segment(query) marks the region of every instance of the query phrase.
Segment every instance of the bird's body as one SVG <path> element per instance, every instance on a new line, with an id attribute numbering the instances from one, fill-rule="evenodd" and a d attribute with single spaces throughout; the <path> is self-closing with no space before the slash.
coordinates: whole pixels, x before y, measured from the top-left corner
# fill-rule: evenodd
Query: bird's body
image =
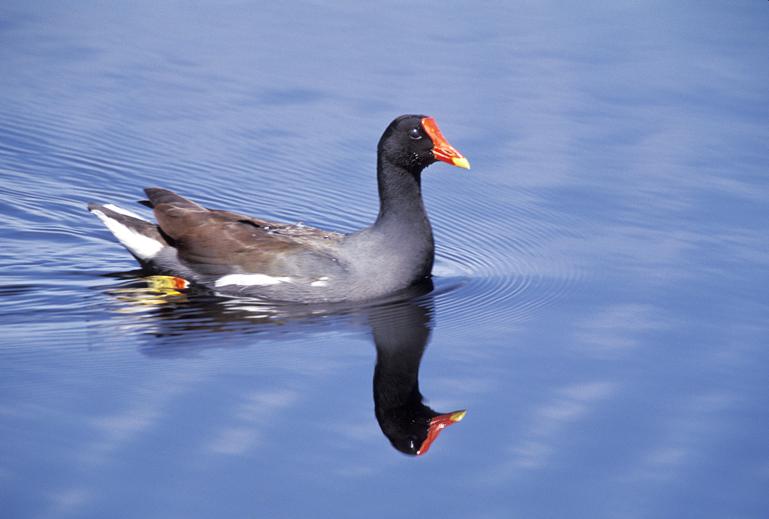
<path id="1" fill-rule="evenodd" d="M 468 167 L 467 161 L 446 142 L 432 119 L 424 116 L 402 116 L 391 123 L 379 143 L 378 156 L 379 215 L 372 226 L 351 234 L 341 234 L 305 226 L 273 222 L 226 211 L 207 209 L 168 190 L 156 188 L 145 189 L 148 198 L 147 205 L 153 208 L 157 224 L 146 221 L 134 214 L 109 204 L 90 204 L 89 208 L 149 272 L 176 276 L 223 294 L 254 297 L 279 301 L 312 302 L 351 301 L 375 298 L 406 288 L 430 275 L 434 256 L 433 234 L 421 197 L 421 170 L 437 159 Z"/>

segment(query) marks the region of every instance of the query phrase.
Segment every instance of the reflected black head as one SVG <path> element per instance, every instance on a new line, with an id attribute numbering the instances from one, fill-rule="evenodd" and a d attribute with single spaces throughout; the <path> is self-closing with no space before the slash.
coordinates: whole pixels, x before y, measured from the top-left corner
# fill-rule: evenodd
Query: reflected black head
<path id="1" fill-rule="evenodd" d="M 378 146 L 379 157 L 392 164 L 399 166 L 411 171 L 419 171 L 436 161 L 433 152 L 433 142 L 422 126 L 422 120 L 427 116 L 421 115 L 402 115 L 394 120 L 385 131 L 380 140 Z"/>
<path id="2" fill-rule="evenodd" d="M 383 432 L 394 447 L 401 452 L 411 455 L 417 455 L 427 437 L 430 420 L 438 414 L 422 404 L 414 402 L 410 405 L 377 414 L 378 421 Z"/>

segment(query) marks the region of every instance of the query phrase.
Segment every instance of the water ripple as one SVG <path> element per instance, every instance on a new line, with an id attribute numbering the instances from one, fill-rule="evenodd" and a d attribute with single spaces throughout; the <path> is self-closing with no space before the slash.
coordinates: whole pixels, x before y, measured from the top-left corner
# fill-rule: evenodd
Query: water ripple
<path id="1" fill-rule="evenodd" d="M 439 242 L 437 263 L 435 271 L 437 287 L 447 283 L 459 284 L 458 290 L 436 296 L 442 326 L 480 325 L 493 321 L 523 321 L 538 309 L 561 296 L 579 277 L 577 269 L 564 263 L 557 248 L 560 240 L 572 236 L 552 223 L 560 220 L 557 215 L 515 193 L 508 193 L 501 200 L 484 199 L 484 203 L 467 207 L 466 197 L 443 196 L 432 213 L 436 222 L 441 222 L 441 217 L 461 207 L 461 222 L 464 227 L 453 227 L 450 232 L 442 232 L 443 240 Z M 440 230 L 445 226 L 439 223 L 435 226 Z"/>

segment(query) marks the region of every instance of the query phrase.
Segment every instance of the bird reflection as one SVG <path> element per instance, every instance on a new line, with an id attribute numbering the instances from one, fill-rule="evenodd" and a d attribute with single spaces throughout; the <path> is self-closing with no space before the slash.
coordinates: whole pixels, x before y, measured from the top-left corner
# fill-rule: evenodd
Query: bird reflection
<path id="1" fill-rule="evenodd" d="M 141 350 L 148 356 L 186 356 L 191 348 L 199 348 L 198 335 L 188 333 L 204 331 L 216 333 L 235 331 L 250 333 L 268 333 L 279 330 L 284 331 L 287 324 L 312 324 L 315 320 L 335 316 L 351 316 L 350 325 L 362 320 L 371 331 L 376 349 L 376 362 L 373 379 L 373 390 L 376 418 L 382 431 L 394 448 L 403 453 L 417 456 L 425 454 L 444 428 L 460 421 L 465 415 L 465 410 L 440 413 L 425 405 L 419 386 L 419 367 L 430 337 L 433 324 L 434 307 L 432 282 L 426 282 L 366 306 L 349 307 L 341 304 L 325 305 L 276 305 L 252 300 L 223 298 L 187 291 L 175 278 L 164 276 L 136 278 L 134 272 L 118 275 L 131 279 L 129 285 L 111 290 L 112 294 L 125 304 L 118 307 L 120 312 L 143 312 L 152 313 L 155 337 L 174 337 L 173 341 L 152 340 Z M 176 340 L 186 335 L 196 342 Z"/>
<path id="2" fill-rule="evenodd" d="M 441 414 L 425 405 L 419 387 L 418 375 L 421 360 L 430 337 L 433 311 L 432 299 L 428 296 L 391 305 L 375 307 L 369 310 L 369 322 L 372 328 L 377 354 L 373 383 L 376 418 L 382 430 L 396 449 L 409 455 L 421 455 L 425 453 L 443 428 L 459 421 L 464 417 L 465 410 Z"/>

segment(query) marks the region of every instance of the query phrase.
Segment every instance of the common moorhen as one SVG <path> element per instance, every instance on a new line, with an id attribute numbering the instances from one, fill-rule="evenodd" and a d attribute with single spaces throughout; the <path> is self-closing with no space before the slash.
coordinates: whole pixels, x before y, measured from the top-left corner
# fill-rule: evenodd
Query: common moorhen
<path id="1" fill-rule="evenodd" d="M 422 115 L 405 115 L 397 118 L 387 127 L 378 144 L 377 171 L 380 207 L 377 219 L 371 226 L 350 234 L 342 234 L 299 225 L 272 222 L 221 210 L 205 208 L 168 190 L 156 188 L 144 189 L 149 201 L 142 202 L 154 210 L 157 224 L 149 222 L 130 212 L 110 204 L 89 204 L 88 209 L 97 216 L 148 272 L 175 276 L 188 282 L 210 288 L 220 294 L 255 297 L 277 301 L 310 302 L 356 301 L 374 298 L 406 288 L 430 275 L 434 258 L 433 234 L 421 197 L 421 174 L 424 168 L 439 160 L 469 170 L 469 161 L 446 141 L 433 118 Z"/>

